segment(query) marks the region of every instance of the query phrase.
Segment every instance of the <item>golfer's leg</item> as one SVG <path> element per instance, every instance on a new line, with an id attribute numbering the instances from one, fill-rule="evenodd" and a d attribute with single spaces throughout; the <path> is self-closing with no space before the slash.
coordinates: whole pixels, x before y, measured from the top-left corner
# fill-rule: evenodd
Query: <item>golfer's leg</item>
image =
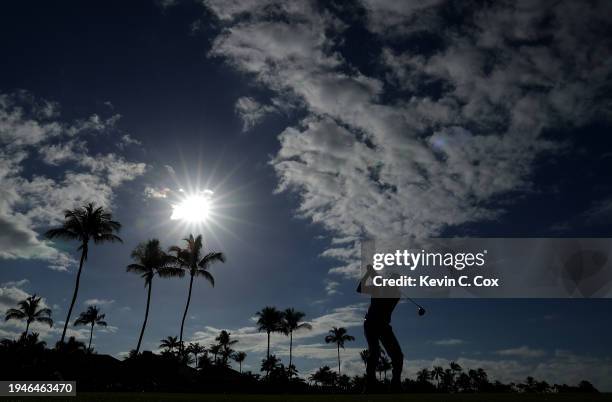
<path id="1" fill-rule="evenodd" d="M 403 364 L 404 356 L 398 341 L 397 340 L 390 325 L 385 325 L 381 333 L 380 339 L 388 355 L 391 359 L 392 367 L 392 383 L 399 385 L 401 382 L 401 375 L 403 368 Z"/>
<path id="2" fill-rule="evenodd" d="M 366 365 L 366 380 L 368 384 L 376 384 L 376 367 L 379 359 L 380 353 L 379 336 L 380 338 L 379 330 L 379 326 L 375 323 L 366 319 L 364 322 L 364 331 L 367 343 L 368 343 L 368 351 L 369 353 Z"/>

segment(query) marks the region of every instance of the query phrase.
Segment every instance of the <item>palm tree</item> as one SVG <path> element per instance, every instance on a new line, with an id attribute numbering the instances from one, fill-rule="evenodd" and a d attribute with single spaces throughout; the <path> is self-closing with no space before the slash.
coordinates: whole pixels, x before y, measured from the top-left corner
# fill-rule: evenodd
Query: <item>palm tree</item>
<path id="1" fill-rule="evenodd" d="M 431 377 L 430 371 L 426 368 L 423 368 L 417 372 L 416 377 L 417 381 L 421 383 L 426 383 Z"/>
<path id="2" fill-rule="evenodd" d="M 222 330 L 219 336 L 215 338 L 221 348 L 222 362 L 225 365 L 233 353 L 234 352 L 231 346 L 239 342 L 237 341 L 239 340 L 231 339 L 231 334 L 225 330 Z"/>
<path id="3" fill-rule="evenodd" d="M 449 365 L 450 369 L 455 373 L 459 373 L 462 371 L 462 367 L 457 363 L 453 361 L 449 363 Z"/>
<path id="4" fill-rule="evenodd" d="M 74 336 L 70 336 L 67 342 L 63 342 L 59 341 L 56 344 L 56 349 L 66 354 L 78 355 L 82 355 L 86 352 L 86 348 L 84 343 L 76 340 Z"/>
<path id="5" fill-rule="evenodd" d="M 362 361 L 364 364 L 366 371 L 367 369 L 367 364 L 369 357 L 369 350 L 367 349 L 363 349 L 365 350 L 360 351 L 360 357 Z"/>
<path id="6" fill-rule="evenodd" d="M 332 372 L 329 366 L 323 366 L 315 372 L 309 376 L 309 380 L 316 384 L 320 384 L 323 386 L 333 386 L 334 383 L 336 383 L 338 377 L 336 373 Z"/>
<path id="7" fill-rule="evenodd" d="M 289 367 L 293 366 L 292 365 L 292 340 L 293 332 L 302 329 L 306 329 L 311 330 L 312 326 L 308 323 L 301 322 L 304 317 L 305 317 L 305 313 L 297 311 L 292 308 L 288 308 L 283 312 L 282 321 L 282 332 L 286 334 L 290 337 L 289 363 Z"/>
<path id="8" fill-rule="evenodd" d="M 222 348 L 221 345 L 217 344 L 213 344 L 208 349 L 211 354 L 213 354 L 213 363 L 215 364 L 219 363 L 217 361 L 217 355 L 222 352 L 221 351 Z"/>
<path id="9" fill-rule="evenodd" d="M 280 366 L 281 361 L 275 355 L 271 355 L 261 361 L 261 367 L 260 371 L 266 371 L 266 373 L 268 373 L 275 370 L 279 368 Z"/>
<path id="10" fill-rule="evenodd" d="M 236 361 L 239 365 L 239 372 L 242 373 L 241 366 L 242 368 L 242 363 L 246 358 L 247 354 L 245 352 L 241 351 L 240 351 L 233 354 L 233 360 Z"/>
<path id="11" fill-rule="evenodd" d="M 377 368 L 380 372 L 384 373 L 384 378 L 386 381 L 387 377 L 387 371 L 391 369 L 392 367 L 391 363 L 389 359 L 386 355 L 382 354 L 381 354 L 379 358 L 379 362 L 378 363 Z"/>
<path id="12" fill-rule="evenodd" d="M 175 336 L 168 336 L 160 341 L 160 343 L 159 347 L 165 349 L 166 349 L 167 352 L 171 353 L 173 352 L 175 348 L 179 348 L 180 342 L 179 342 L 177 337 Z"/>
<path id="13" fill-rule="evenodd" d="M 189 343 L 188 347 L 186 348 L 186 352 L 194 354 L 195 360 L 195 366 L 197 369 L 198 365 L 198 355 L 199 355 L 206 352 L 206 348 L 198 343 L 194 343 Z"/>
<path id="14" fill-rule="evenodd" d="M 334 326 L 329 332 L 329 333 L 325 338 L 325 343 L 334 343 L 337 345 L 338 367 L 338 376 L 341 376 L 340 348 L 344 348 L 344 343 L 348 341 L 353 341 L 356 339 L 352 336 L 347 334 L 347 330 L 343 327 L 338 328 Z"/>
<path id="15" fill-rule="evenodd" d="M 431 377 L 437 381 L 437 387 L 440 388 L 440 382 L 443 378 L 444 376 L 444 368 L 441 366 L 434 366 L 431 372 Z"/>
<path id="16" fill-rule="evenodd" d="M 36 293 L 19 302 L 17 309 L 12 308 L 7 310 L 5 314 L 5 321 L 14 320 L 26 320 L 26 328 L 23 334 L 24 338 L 29 331 L 29 327 L 32 322 L 39 322 L 47 324 L 52 328 L 53 322 L 51 318 L 51 310 L 48 308 L 39 308 L 41 297 L 36 298 Z"/>
<path id="17" fill-rule="evenodd" d="M 187 301 L 181 323 L 179 339 L 182 344 L 183 332 L 185 320 L 187 315 L 191 297 L 194 277 L 197 276 L 203 276 L 214 288 L 214 278 L 209 271 L 210 265 L 216 262 L 225 262 L 225 257 L 223 253 L 219 252 L 210 252 L 202 257 L 202 235 L 195 237 L 190 233 L 189 238 L 183 239 L 187 243 L 185 249 L 178 246 L 171 246 L 170 251 L 176 254 L 175 258 L 180 267 L 188 271 L 190 276 L 189 288 Z"/>
<path id="18" fill-rule="evenodd" d="M 80 245 L 77 250 L 81 251 L 79 267 L 76 278 L 75 286 L 71 302 L 64 325 L 60 342 L 63 343 L 66 335 L 67 327 L 70 321 L 71 314 L 77 298 L 82 270 L 84 263 L 87 259 L 89 247 L 89 242 L 92 241 L 96 244 L 107 242 L 123 241 L 113 232 L 118 232 L 122 226 L 119 222 L 112 220 L 111 214 L 105 211 L 103 207 L 95 207 L 95 203 L 90 203 L 82 207 L 64 211 L 65 219 L 61 227 L 50 230 L 46 232 L 46 236 L 51 239 L 59 238 L 79 241 Z"/>
<path id="19" fill-rule="evenodd" d="M 96 306 L 89 306 L 88 309 L 80 314 L 79 317 L 74 323 L 75 326 L 82 325 L 91 325 L 90 332 L 89 342 L 87 350 L 91 352 L 91 346 L 93 331 L 95 325 L 107 327 L 107 323 L 104 319 L 106 314 L 101 314 L 100 309 Z"/>
<path id="20" fill-rule="evenodd" d="M 255 314 L 258 318 L 257 323 L 259 333 L 260 332 L 267 332 L 267 352 L 266 359 L 270 358 L 270 336 L 272 332 L 278 332 L 282 330 L 283 313 L 275 308 L 276 307 L 266 306 L 260 311 Z"/>
<path id="21" fill-rule="evenodd" d="M 185 274 L 182 269 L 170 266 L 174 259 L 162 250 L 158 239 L 152 239 L 146 242 L 141 243 L 132 251 L 131 256 L 136 262 L 127 266 L 127 272 L 133 272 L 141 275 L 145 282 L 145 286 L 147 289 L 147 300 L 145 312 L 145 316 L 140 333 L 135 353 L 138 354 L 140 349 L 144 333 L 148 318 L 149 312 L 153 278 L 156 274 L 161 277 L 181 277 Z"/>

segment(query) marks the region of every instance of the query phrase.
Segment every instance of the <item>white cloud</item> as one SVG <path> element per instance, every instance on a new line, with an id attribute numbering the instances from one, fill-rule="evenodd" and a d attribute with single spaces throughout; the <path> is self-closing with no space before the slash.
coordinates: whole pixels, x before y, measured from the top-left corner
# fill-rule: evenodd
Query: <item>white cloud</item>
<path id="1" fill-rule="evenodd" d="M 128 134 L 123 134 L 125 135 L 122 135 L 118 144 L 118 147 L 122 150 L 131 145 L 142 145 L 142 142 L 132 137 Z"/>
<path id="2" fill-rule="evenodd" d="M 328 296 L 335 295 L 340 293 L 338 289 L 340 285 L 340 283 L 336 281 L 328 280 L 327 282 L 326 280 L 325 290 Z"/>
<path id="3" fill-rule="evenodd" d="M 28 284 L 29 282 L 29 280 L 24 278 L 25 279 L 23 279 L 16 281 L 10 281 L 0 284 L 0 287 L 7 287 L 5 288 L 11 287 L 20 288 Z"/>
<path id="4" fill-rule="evenodd" d="M 248 131 L 259 123 L 267 114 L 275 112 L 276 108 L 270 105 L 263 105 L 250 97 L 241 97 L 236 102 L 235 108 L 236 112 L 241 118 L 243 122 L 243 131 Z"/>
<path id="5" fill-rule="evenodd" d="M 64 162 L 78 160 L 79 154 L 86 152 L 85 143 L 86 142 L 71 140 L 62 144 L 49 144 L 40 146 L 38 149 L 43 161 L 48 164 L 56 166 Z"/>
<path id="6" fill-rule="evenodd" d="M 150 186 L 146 186 L 144 192 L 146 198 L 167 198 L 169 193 L 172 191 L 168 188 L 155 188 Z"/>
<path id="7" fill-rule="evenodd" d="M 63 210 L 92 201 L 110 208 L 117 187 L 143 174 L 146 169 L 145 163 L 131 162 L 116 153 L 90 154 L 87 146 L 88 138 L 97 135 L 116 136 L 115 126 L 120 116 L 116 115 L 106 118 L 95 115 L 71 121 L 61 120 L 58 104 L 39 99 L 24 90 L 9 94 L 0 94 L 0 205 L 0 259 L 40 259 L 48 262 L 51 269 L 65 271 L 76 263 L 70 255 L 54 248 L 50 242 L 40 239 L 38 231 L 61 222 Z M 32 175 L 24 175 L 24 168 L 38 161 L 63 168 L 55 176 L 41 174 L 39 169 Z"/>
<path id="8" fill-rule="evenodd" d="M 603 34 L 611 6 L 607 1 L 591 5 L 572 3 L 490 3 L 466 13 L 466 22 L 461 26 L 444 22 L 442 0 L 414 3 L 364 1 L 369 30 L 379 38 L 383 51 L 370 62 L 387 73 L 368 76 L 338 52 L 346 26 L 330 11 L 311 2 L 204 2 L 224 23 L 224 28 L 214 42 L 210 55 L 221 58 L 279 96 L 291 97 L 307 116 L 298 124 L 286 128 L 279 136 L 281 148 L 271 162 L 279 177 L 278 191 L 294 191 L 302 198 L 296 214 L 320 224 L 339 238 L 383 237 L 407 235 L 433 236 L 454 225 L 496 218 L 505 211 L 494 200 L 509 193 L 530 191 L 538 157 L 564 150 L 567 144 L 542 135 L 547 128 L 579 126 L 598 116 L 610 118 L 610 104 L 595 101 L 610 85 L 611 58 L 592 59 L 591 54 L 609 54 L 610 40 Z M 324 255 L 338 257 L 342 263 L 330 272 L 354 276 L 358 271 L 357 242 L 331 247 Z M 422 53 L 415 49 L 399 50 L 386 41 L 393 36 L 427 35 L 441 44 Z M 398 99 L 393 89 L 403 89 L 411 95 Z M 428 84 L 440 89 L 422 89 Z"/>

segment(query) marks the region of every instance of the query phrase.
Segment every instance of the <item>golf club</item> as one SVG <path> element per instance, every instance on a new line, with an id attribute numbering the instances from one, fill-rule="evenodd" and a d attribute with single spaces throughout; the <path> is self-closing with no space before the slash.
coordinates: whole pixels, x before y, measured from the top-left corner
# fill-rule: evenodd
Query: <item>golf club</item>
<path id="1" fill-rule="evenodd" d="M 414 304 L 414 305 L 418 307 L 418 314 L 419 316 L 423 316 L 424 315 L 426 311 L 420 304 L 416 303 L 413 299 L 409 298 L 406 299 L 408 300 Z"/>

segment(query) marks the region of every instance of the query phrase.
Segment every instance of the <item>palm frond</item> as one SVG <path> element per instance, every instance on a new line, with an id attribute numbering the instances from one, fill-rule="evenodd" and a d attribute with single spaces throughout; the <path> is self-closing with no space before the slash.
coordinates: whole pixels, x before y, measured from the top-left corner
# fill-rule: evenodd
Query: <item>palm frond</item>
<path id="1" fill-rule="evenodd" d="M 307 323 L 301 323 L 294 329 L 306 329 L 311 330 L 313 328 L 311 324 Z"/>
<path id="2" fill-rule="evenodd" d="M 215 262 L 223 262 L 223 264 L 226 260 L 225 255 L 221 252 L 211 252 L 207 254 L 198 262 L 198 266 L 201 268 L 206 268 L 211 264 Z"/>
<path id="3" fill-rule="evenodd" d="M 18 319 L 20 320 L 26 318 L 26 314 L 23 311 L 10 308 L 5 314 L 5 321 L 7 321 L 13 319 Z"/>
<path id="4" fill-rule="evenodd" d="M 142 265 L 138 264 L 129 264 L 126 269 L 127 272 L 142 273 L 150 272 L 148 271 L 150 270 L 146 267 Z"/>
<path id="5" fill-rule="evenodd" d="M 157 269 L 158 275 L 163 278 L 174 277 L 182 277 L 185 275 L 185 271 L 181 268 L 171 267 L 162 267 Z"/>
<path id="6" fill-rule="evenodd" d="M 36 320 L 35 321 L 47 324 L 50 327 L 54 326 L 53 325 L 53 320 L 49 317 L 38 317 L 34 319 Z"/>
<path id="7" fill-rule="evenodd" d="M 96 244 L 98 243 L 105 242 L 118 242 L 122 243 L 123 241 L 120 237 L 114 234 L 110 233 L 99 233 L 95 235 L 94 234 L 93 239 Z"/>
<path id="8" fill-rule="evenodd" d="M 34 312 L 34 317 L 38 318 L 41 317 L 46 316 L 50 316 L 52 311 L 48 308 L 44 308 L 39 310 L 35 313 Z"/>
<path id="9" fill-rule="evenodd" d="M 65 228 L 63 227 L 59 227 L 61 228 L 56 228 L 48 230 L 45 234 L 46 237 L 50 239 L 61 238 L 69 240 L 79 239 L 80 235 L 76 232 L 70 229 Z"/>
<path id="10" fill-rule="evenodd" d="M 213 288 L 215 285 L 215 281 L 213 275 L 208 271 L 204 269 L 199 269 L 196 271 L 196 275 L 204 277 L 212 286 Z"/>
<path id="11" fill-rule="evenodd" d="M 169 252 L 179 253 L 182 252 L 182 248 L 178 246 L 175 245 L 168 248 Z"/>

